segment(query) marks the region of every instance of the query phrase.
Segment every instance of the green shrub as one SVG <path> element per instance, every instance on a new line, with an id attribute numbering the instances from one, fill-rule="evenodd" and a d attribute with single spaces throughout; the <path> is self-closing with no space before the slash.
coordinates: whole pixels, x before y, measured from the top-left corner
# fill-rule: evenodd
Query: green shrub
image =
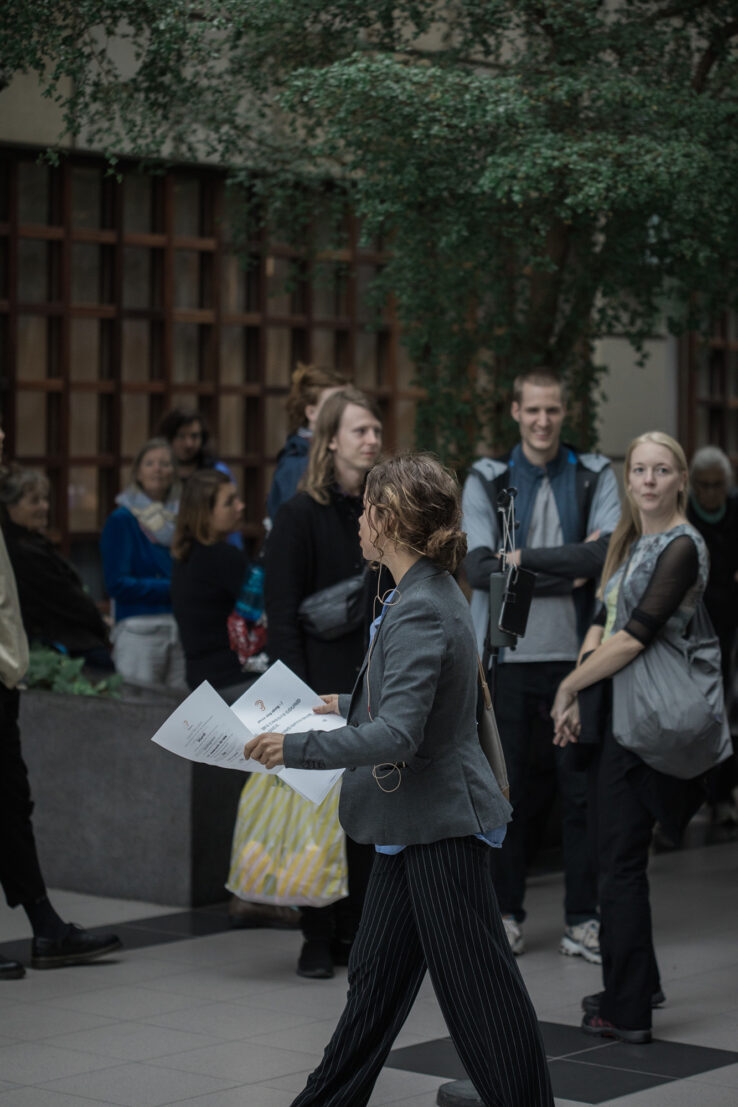
<path id="1" fill-rule="evenodd" d="M 123 681 L 119 674 L 114 674 L 101 680 L 94 682 L 82 673 L 84 658 L 75 659 L 49 648 L 35 646 L 30 649 L 30 664 L 23 683 L 29 688 L 46 689 L 54 692 L 85 696 L 101 696 L 117 698 Z"/>

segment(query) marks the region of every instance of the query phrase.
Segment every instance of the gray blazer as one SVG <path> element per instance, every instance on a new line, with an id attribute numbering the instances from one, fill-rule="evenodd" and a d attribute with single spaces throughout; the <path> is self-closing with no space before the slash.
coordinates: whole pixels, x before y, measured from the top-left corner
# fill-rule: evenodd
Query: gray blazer
<path id="1" fill-rule="evenodd" d="M 489 831 L 510 821 L 511 807 L 502 795 L 479 744 L 476 721 L 477 685 L 477 658 L 474 631 L 467 603 L 454 578 L 427 559 L 420 559 L 405 575 L 366 655 L 351 696 L 340 696 L 340 707 L 349 725 L 330 732 L 313 731 L 285 735 L 284 760 L 287 767 L 314 769 L 348 767 L 343 777 L 339 814 L 344 829 L 355 841 L 383 845 L 409 845 Z M 372 775 L 372 767 L 403 762 L 400 786 L 393 792 L 383 792 Z M 386 788 L 395 786 L 399 775 L 393 770 L 383 782 Z"/>

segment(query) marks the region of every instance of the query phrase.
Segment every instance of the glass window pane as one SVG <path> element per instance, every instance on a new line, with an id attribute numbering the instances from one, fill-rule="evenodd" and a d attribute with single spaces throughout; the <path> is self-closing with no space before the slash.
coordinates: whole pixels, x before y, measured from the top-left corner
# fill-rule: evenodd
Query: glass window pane
<path id="1" fill-rule="evenodd" d="M 172 380 L 176 383 L 194 383 L 200 381 L 200 366 L 199 327 L 195 324 L 174 323 L 173 328 L 173 351 Z"/>
<path id="2" fill-rule="evenodd" d="M 161 251 L 138 247 L 125 247 L 123 253 L 124 270 L 123 281 L 123 307 L 138 308 L 160 307 L 162 302 L 161 283 L 162 265 Z"/>
<path id="3" fill-rule="evenodd" d="M 270 386 L 283 386 L 288 387 L 290 383 L 291 367 L 290 363 L 292 344 L 290 327 L 268 327 L 266 331 L 266 384 Z"/>
<path id="4" fill-rule="evenodd" d="M 69 473 L 68 499 L 69 511 L 69 525 L 71 530 L 82 531 L 98 530 L 98 501 L 97 470 L 93 467 L 71 467 Z"/>
<path id="5" fill-rule="evenodd" d="M 283 258 L 267 258 L 267 312 L 273 316 L 280 316 L 292 314 L 292 295 L 290 289 L 285 286 L 294 278 L 293 268 L 288 260 Z"/>
<path id="6" fill-rule="evenodd" d="M 222 260 L 221 283 L 221 305 L 224 313 L 236 313 L 245 311 L 246 285 L 246 272 L 239 258 L 233 254 L 224 254 Z"/>
<path id="7" fill-rule="evenodd" d="M 98 453 L 99 432 L 98 409 L 98 396 L 93 393 L 78 393 L 71 394 L 70 401 L 70 438 L 69 447 L 71 455 L 92 455 Z"/>
<path id="8" fill-rule="evenodd" d="M 399 400 L 396 405 L 396 416 L 395 420 L 396 436 L 395 448 L 399 450 L 411 448 L 414 442 L 415 420 L 415 402 L 410 400 Z"/>
<path id="9" fill-rule="evenodd" d="M 154 222 L 154 179 L 146 174 L 127 174 L 124 179 L 123 190 L 123 213 L 124 231 L 132 233 L 150 233 L 157 229 Z"/>
<path id="10" fill-rule="evenodd" d="M 201 235 L 201 208 L 200 183 L 198 179 L 176 176 L 173 191 L 174 219 L 174 234 L 178 236 L 197 237 Z"/>
<path id="11" fill-rule="evenodd" d="M 363 322 L 372 322 L 376 320 L 378 314 L 373 306 L 370 291 L 377 271 L 375 266 L 363 265 L 356 265 L 356 305 L 357 319 Z"/>
<path id="12" fill-rule="evenodd" d="M 396 350 L 397 382 L 399 388 L 404 390 L 413 387 L 415 383 L 416 370 L 407 350 L 403 344 L 398 340 L 395 345 Z"/>
<path id="13" fill-rule="evenodd" d="M 312 362 L 332 367 L 335 366 L 336 345 L 335 340 L 335 333 L 332 329 L 320 328 L 316 328 L 312 334 Z"/>
<path id="14" fill-rule="evenodd" d="M 83 228 L 96 229 L 103 226 L 102 215 L 102 173 L 101 169 L 84 166 L 74 166 L 71 171 L 72 209 L 72 221 L 74 226 Z"/>
<path id="15" fill-rule="evenodd" d="M 44 380 L 48 374 L 48 345 L 49 331 L 46 318 L 41 316 L 19 315 L 17 325 L 17 376 L 19 380 Z"/>
<path id="16" fill-rule="evenodd" d="M 355 382 L 358 388 L 375 389 L 378 383 L 377 375 L 377 337 L 375 333 L 359 331 L 356 336 Z"/>
<path id="17" fill-rule="evenodd" d="M 121 443 L 122 453 L 127 456 L 134 456 L 143 443 L 149 438 L 149 399 L 147 395 L 131 394 L 124 394 L 122 398 Z"/>
<path id="18" fill-rule="evenodd" d="M 16 440 L 18 453 L 32 455 L 42 455 L 47 453 L 47 396 L 41 392 L 27 392 L 19 391 L 16 396 Z"/>
<path id="19" fill-rule="evenodd" d="M 71 262 L 71 295 L 73 303 L 102 303 L 102 279 L 101 252 L 99 247 L 93 245 L 78 243 L 74 243 L 72 247 Z"/>
<path id="20" fill-rule="evenodd" d="M 150 324 L 144 320 L 123 320 L 122 325 L 122 337 L 121 366 L 123 382 L 144 381 L 149 379 L 150 355 Z"/>
<path id="21" fill-rule="evenodd" d="M 72 380 L 77 381 L 97 380 L 100 373 L 100 335 L 101 329 L 99 320 L 72 318 L 70 322 L 70 375 Z"/>
<path id="22" fill-rule="evenodd" d="M 223 326 L 220 331 L 220 383 L 239 385 L 245 381 L 245 329 L 237 326 Z"/>
<path id="23" fill-rule="evenodd" d="M 43 224 L 49 224 L 50 204 L 50 168 L 46 165 L 29 162 L 20 162 L 18 166 L 18 214 L 20 223 Z"/>
<path id="24" fill-rule="evenodd" d="M 212 256 L 202 252 L 182 250 L 176 250 L 174 257 L 173 284 L 173 299 L 175 308 L 208 308 L 212 306 Z"/>
<path id="25" fill-rule="evenodd" d="M 264 448 L 266 456 L 275 457 L 284 444 L 287 436 L 287 416 L 285 408 L 285 398 L 280 396 L 268 396 L 264 398 L 265 410 Z"/>
<path id="26" fill-rule="evenodd" d="M 218 445 L 221 455 L 242 455 L 245 451 L 244 430 L 245 403 L 242 397 L 230 396 L 223 396 L 220 403 L 218 434 Z"/>
<path id="27" fill-rule="evenodd" d="M 36 239 L 20 239 L 18 245 L 18 298 L 21 302 L 40 303 L 59 299 L 59 244 Z"/>

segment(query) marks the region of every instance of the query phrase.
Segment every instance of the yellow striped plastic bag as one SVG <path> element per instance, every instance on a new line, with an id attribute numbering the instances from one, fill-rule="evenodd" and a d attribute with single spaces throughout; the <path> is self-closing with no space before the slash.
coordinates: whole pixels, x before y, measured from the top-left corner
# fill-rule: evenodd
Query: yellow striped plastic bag
<path id="1" fill-rule="evenodd" d="M 242 899 L 277 905 L 324 907 L 348 895 L 345 837 L 338 820 L 339 781 L 319 806 L 304 799 L 273 774 L 252 774 L 242 791 L 235 825 L 227 889 Z"/>

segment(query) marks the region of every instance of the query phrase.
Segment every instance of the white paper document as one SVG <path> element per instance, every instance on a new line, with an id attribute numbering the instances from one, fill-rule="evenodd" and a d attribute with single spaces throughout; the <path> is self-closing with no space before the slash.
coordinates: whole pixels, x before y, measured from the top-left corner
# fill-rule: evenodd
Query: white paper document
<path id="1" fill-rule="evenodd" d="M 208 682 L 204 682 L 185 699 L 153 736 L 153 741 L 173 753 L 194 761 L 246 771 L 275 773 L 305 798 L 316 804 L 320 804 L 342 774 L 342 769 L 312 770 L 282 768 L 267 770 L 258 762 L 244 758 L 243 747 L 253 737 L 262 732 L 293 733 L 309 730 L 331 730 L 345 725 L 345 720 L 337 715 L 314 715 L 312 709 L 323 701 L 282 662 L 275 662 L 231 708 Z"/>

